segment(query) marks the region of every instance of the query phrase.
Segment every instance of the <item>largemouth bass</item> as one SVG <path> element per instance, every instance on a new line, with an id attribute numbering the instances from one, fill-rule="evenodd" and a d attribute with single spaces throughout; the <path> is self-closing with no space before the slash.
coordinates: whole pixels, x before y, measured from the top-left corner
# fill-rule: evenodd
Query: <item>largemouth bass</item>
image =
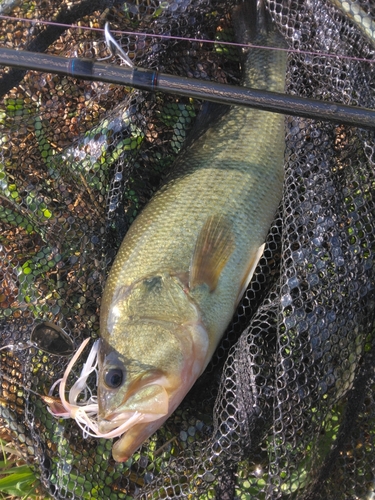
<path id="1" fill-rule="evenodd" d="M 226 328 L 263 252 L 264 242 L 282 195 L 284 152 L 284 119 L 282 115 L 234 106 L 180 155 L 169 178 L 136 219 L 126 235 L 109 275 L 102 300 L 100 325 L 102 338 L 99 353 L 98 401 L 99 406 L 98 425 L 100 433 L 107 433 L 131 419 L 132 425 L 113 446 L 113 458 L 118 461 L 126 461 L 145 440 L 155 432 L 180 403 L 209 362 Z M 286 52 L 253 48 L 248 53 L 244 70 L 244 86 L 281 92 L 285 89 Z M 280 46 L 281 36 L 256 13 L 251 25 L 257 24 L 252 41 L 255 45 Z"/>

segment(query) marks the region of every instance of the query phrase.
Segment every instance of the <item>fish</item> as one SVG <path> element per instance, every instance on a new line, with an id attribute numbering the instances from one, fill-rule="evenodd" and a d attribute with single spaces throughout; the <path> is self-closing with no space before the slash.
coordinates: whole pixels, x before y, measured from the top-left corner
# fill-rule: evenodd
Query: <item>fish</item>
<path id="1" fill-rule="evenodd" d="M 100 315 L 100 344 L 98 348 L 98 427 L 100 435 L 114 435 L 116 428 L 128 428 L 113 445 L 112 454 L 115 461 L 124 462 L 160 427 L 179 405 L 208 364 L 226 329 L 264 251 L 265 240 L 282 196 L 284 172 L 285 127 L 283 115 L 242 107 L 231 107 L 180 152 L 169 176 L 134 221 L 124 238 L 108 276 L 102 299 Z M 243 86 L 278 92 L 284 92 L 287 56 L 285 51 L 267 50 L 254 47 L 248 50 L 244 64 Z M 283 39 L 261 7 L 251 0 L 235 13 L 242 39 L 248 37 L 254 45 L 271 47 L 283 45 Z"/>

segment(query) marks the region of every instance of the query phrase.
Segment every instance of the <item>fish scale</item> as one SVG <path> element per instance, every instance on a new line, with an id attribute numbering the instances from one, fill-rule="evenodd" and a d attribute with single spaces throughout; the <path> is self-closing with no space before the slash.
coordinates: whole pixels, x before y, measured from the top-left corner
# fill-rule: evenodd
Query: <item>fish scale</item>
<path id="1" fill-rule="evenodd" d="M 139 399 L 146 423 L 138 423 L 116 443 L 113 452 L 115 460 L 126 460 L 145 439 L 156 430 L 181 401 L 208 363 L 229 322 L 261 255 L 264 242 L 282 194 L 285 133 L 284 116 L 257 110 L 233 107 L 179 155 L 170 176 L 134 222 L 124 239 L 107 280 L 101 307 L 101 336 L 103 340 L 100 357 L 98 393 L 99 399 L 99 427 L 104 431 L 112 429 L 137 409 Z M 244 84 L 250 87 L 282 92 L 285 84 L 286 52 L 251 48 L 246 58 Z M 251 41 L 256 45 L 280 46 L 281 36 L 271 27 L 264 26 Z M 111 373 L 123 372 L 122 386 L 111 388 Z"/>

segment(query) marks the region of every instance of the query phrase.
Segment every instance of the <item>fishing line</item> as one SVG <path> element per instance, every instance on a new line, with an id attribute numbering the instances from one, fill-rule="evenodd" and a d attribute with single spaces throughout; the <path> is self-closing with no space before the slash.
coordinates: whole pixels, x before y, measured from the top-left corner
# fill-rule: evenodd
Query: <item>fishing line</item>
<path id="1" fill-rule="evenodd" d="M 42 395 L 28 387 L 20 380 L 14 377 L 11 377 L 6 374 L 2 371 L 0 371 L 0 380 L 3 379 L 15 386 L 23 387 L 22 388 L 22 389 L 35 395 L 40 397 L 44 397 Z"/>
<path id="2" fill-rule="evenodd" d="M 200 39 L 180 36 L 170 35 L 156 34 L 144 32 L 117 30 L 111 30 L 111 33 L 121 36 L 130 36 L 148 38 L 156 38 L 168 40 L 182 41 L 186 41 L 194 43 L 207 44 L 214 44 L 240 48 L 257 48 L 267 50 L 281 51 L 301 55 L 306 55 L 318 57 L 323 57 L 334 58 L 340 60 L 344 59 L 348 60 L 373 64 L 375 60 L 351 56 L 339 55 L 330 53 L 311 51 L 289 48 L 257 45 L 248 43 L 246 44 L 228 41 L 204 39 Z M 23 18 L 4 15 L 0 15 L 0 19 L 35 24 L 39 24 L 49 26 L 54 26 L 69 29 L 83 30 L 102 33 L 104 42 L 105 33 L 105 29 L 81 25 L 67 24 L 44 20 Z"/>

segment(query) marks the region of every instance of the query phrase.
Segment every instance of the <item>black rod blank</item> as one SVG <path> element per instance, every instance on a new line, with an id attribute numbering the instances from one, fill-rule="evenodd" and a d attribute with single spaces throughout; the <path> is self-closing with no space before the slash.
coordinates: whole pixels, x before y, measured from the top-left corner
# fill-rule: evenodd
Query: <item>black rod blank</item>
<path id="1" fill-rule="evenodd" d="M 289 95 L 212 82 L 160 73 L 150 70 L 138 68 L 130 68 L 101 63 L 94 60 L 75 58 L 68 58 L 5 48 L 0 48 L 0 65 L 11 66 L 26 69 L 66 75 L 87 80 L 100 81 L 128 86 L 150 91 L 158 91 L 232 105 L 240 105 L 290 115 L 332 121 L 342 124 L 358 126 L 364 128 L 375 128 L 375 110 L 350 106 Z"/>

